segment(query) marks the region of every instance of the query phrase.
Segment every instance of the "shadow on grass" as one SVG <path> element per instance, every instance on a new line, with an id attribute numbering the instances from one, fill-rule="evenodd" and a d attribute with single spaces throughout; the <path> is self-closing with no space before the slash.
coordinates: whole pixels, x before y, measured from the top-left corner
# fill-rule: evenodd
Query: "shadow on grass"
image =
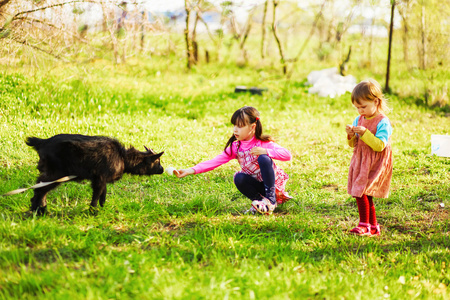
<path id="1" fill-rule="evenodd" d="M 139 229 L 117 230 L 109 228 L 94 228 L 76 233 L 78 239 L 87 239 L 76 246 L 64 246 L 50 245 L 45 247 L 38 241 L 23 240 L 19 237 L 15 237 L 14 244 L 22 244 L 26 247 L 13 250 L 0 250 L 0 265 L 6 266 L 12 263 L 27 265 L 31 264 L 54 263 L 61 261 L 67 263 L 94 260 L 99 256 L 108 256 L 113 252 L 123 256 L 140 249 L 140 254 L 147 253 L 152 256 L 159 262 L 164 258 L 164 264 L 171 261 L 177 262 L 181 259 L 185 262 L 213 264 L 216 257 L 226 260 L 233 264 L 242 259 L 256 260 L 270 268 L 285 260 L 296 260 L 300 263 L 309 263 L 313 264 L 329 261 L 337 264 L 348 261 L 349 257 L 366 257 L 369 253 L 381 258 L 388 257 L 390 252 L 412 255 L 423 253 L 433 253 L 432 259 L 439 261 L 449 261 L 448 251 L 449 239 L 449 232 L 419 238 L 413 241 L 394 241 L 385 237 L 372 238 L 351 236 L 334 232 L 335 237 L 327 241 L 327 235 L 316 231 L 307 224 L 290 224 L 285 227 L 279 224 L 259 224 L 255 221 L 242 219 L 235 223 L 214 224 L 213 226 L 203 222 L 187 222 L 183 224 L 162 224 L 158 232 L 152 232 L 154 238 L 143 240 L 131 247 L 131 243 L 135 242 L 140 233 Z"/>
<path id="2" fill-rule="evenodd" d="M 432 105 L 428 104 L 427 98 L 431 96 L 427 94 L 415 97 L 416 96 L 402 96 L 396 93 L 391 93 L 389 94 L 395 96 L 399 99 L 402 99 L 402 102 L 407 104 L 410 105 L 415 105 L 424 109 L 438 113 L 443 113 L 447 114 L 450 113 L 450 105 L 447 104 L 442 106 L 439 106 L 439 102 L 436 103 Z"/>

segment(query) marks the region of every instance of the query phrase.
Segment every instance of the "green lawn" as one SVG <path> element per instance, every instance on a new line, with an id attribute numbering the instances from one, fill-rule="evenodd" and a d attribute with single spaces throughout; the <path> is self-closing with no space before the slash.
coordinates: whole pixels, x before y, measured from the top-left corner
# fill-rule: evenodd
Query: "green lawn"
<path id="1" fill-rule="evenodd" d="M 450 299 L 450 159 L 431 155 L 430 134 L 450 134 L 450 116 L 443 110 L 422 106 L 423 102 L 388 94 L 393 111 L 389 115 L 393 125 L 394 171 L 390 198 L 374 200 L 383 235 L 375 238 L 354 237 L 347 232 L 359 222 L 356 202 L 346 193 L 347 173 L 352 151 L 346 144 L 345 125 L 351 123 L 357 115 L 348 94 L 335 99 L 323 98 L 308 94 L 304 74 L 298 74 L 287 84 L 278 76 L 268 77 L 258 70 L 211 66 L 198 67 L 189 74 L 180 65 L 155 60 L 149 63 L 114 66 L 100 61 L 90 65 L 57 67 L 41 71 L 5 70 L 0 71 L 0 194 L 34 184 L 37 176 L 37 154 L 23 142 L 27 136 L 49 137 L 59 133 L 75 133 L 116 137 L 126 145 L 144 150 L 144 145 L 165 153 L 161 160 L 164 167 L 188 168 L 221 152 L 232 132 L 230 117 L 237 108 L 246 105 L 255 106 L 260 112 L 265 132 L 274 136 L 277 142 L 292 151 L 293 161 L 277 163 L 290 175 L 286 190 L 295 198 L 276 209 L 274 216 L 250 216 L 241 214 L 251 203 L 236 190 L 232 176 L 239 166 L 235 160 L 211 172 L 179 179 L 166 175 L 143 177 L 126 175 L 114 185 L 109 185 L 106 204 L 95 217 L 88 210 L 91 194 L 90 184 L 65 183 L 49 194 L 48 216 L 36 217 L 27 214 L 32 191 L 0 199 L 0 299 L 37 299 L 292 299 Z M 233 93 L 235 85 L 264 86 L 270 90 L 262 96 Z M 367 75 L 361 72 L 355 75 L 361 80 Z"/>

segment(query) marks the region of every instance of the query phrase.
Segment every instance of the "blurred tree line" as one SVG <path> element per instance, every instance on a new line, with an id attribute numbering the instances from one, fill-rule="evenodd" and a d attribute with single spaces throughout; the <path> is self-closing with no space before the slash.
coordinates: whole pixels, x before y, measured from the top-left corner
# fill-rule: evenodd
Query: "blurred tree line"
<path id="1" fill-rule="evenodd" d="M 126 64 L 129 59 L 154 56 L 185 59 L 187 70 L 198 64 L 232 62 L 242 67 L 249 65 L 271 65 L 288 80 L 299 67 L 298 62 L 303 60 L 320 65 L 326 64 L 338 67 L 343 76 L 348 72 L 349 61 L 358 67 L 386 74 L 386 90 L 389 89 L 389 74 L 392 51 L 402 54 L 395 57 L 397 63 L 401 62 L 406 70 L 420 70 L 447 69 L 450 61 L 450 35 L 450 2 L 435 0 L 335 0 L 305 1 L 271 0 L 247 1 L 241 0 L 227 1 L 185 0 L 182 8 L 169 12 L 157 12 L 151 9 L 156 0 L 143 2 L 124 0 L 115 1 L 91 0 L 0 0 L 0 60 L 2 65 L 15 66 L 26 64 L 38 64 L 43 60 L 83 63 L 98 59 L 106 59 L 115 64 Z M 447 85 L 441 91 L 448 103 Z"/>

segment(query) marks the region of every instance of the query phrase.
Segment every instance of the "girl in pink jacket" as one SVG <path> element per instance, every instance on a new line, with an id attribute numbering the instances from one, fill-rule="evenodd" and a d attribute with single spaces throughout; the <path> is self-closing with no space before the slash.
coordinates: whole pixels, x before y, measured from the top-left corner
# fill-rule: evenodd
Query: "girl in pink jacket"
<path id="1" fill-rule="evenodd" d="M 290 152 L 286 149 L 273 142 L 272 137 L 262 134 L 262 126 L 259 113 L 255 108 L 248 106 L 244 106 L 232 114 L 231 122 L 234 126 L 233 130 L 233 134 L 228 141 L 223 152 L 211 160 L 200 163 L 191 168 L 173 171 L 179 179 L 180 178 L 190 175 L 202 173 L 212 170 L 228 162 L 233 159 L 237 159 L 242 169 L 234 174 L 234 182 L 238 190 L 253 202 L 250 212 L 256 212 L 269 215 L 273 212 L 278 203 L 283 203 L 291 198 L 285 190 L 285 185 L 289 177 L 283 170 L 277 167 L 273 160 L 288 161 L 292 158 Z"/>

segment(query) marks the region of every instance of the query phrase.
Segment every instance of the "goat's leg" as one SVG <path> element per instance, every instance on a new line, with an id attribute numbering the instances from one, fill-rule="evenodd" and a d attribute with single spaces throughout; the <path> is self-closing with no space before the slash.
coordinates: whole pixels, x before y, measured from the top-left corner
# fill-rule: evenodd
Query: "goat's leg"
<path id="1" fill-rule="evenodd" d="M 100 195 L 99 202 L 100 202 L 100 206 L 103 207 L 106 199 L 107 188 L 106 183 L 103 191 L 104 192 Z"/>
<path id="2" fill-rule="evenodd" d="M 98 201 L 100 198 L 100 203 L 102 207 L 104 203 L 105 202 L 104 197 L 106 197 L 106 182 L 102 180 L 99 178 L 93 178 L 92 181 L 91 185 L 93 190 L 93 194 L 91 204 L 90 204 L 93 208 L 97 207 Z"/>
<path id="3" fill-rule="evenodd" d="M 35 189 L 34 191 L 34 195 L 31 199 L 31 212 L 35 212 L 39 215 L 43 215 L 46 213 L 47 203 L 46 196 L 49 191 L 55 188 L 61 184 L 59 183 L 54 183 L 47 186 Z M 37 180 L 37 183 L 42 182 L 52 181 L 55 179 L 51 179 L 44 175 L 40 175 Z"/>

